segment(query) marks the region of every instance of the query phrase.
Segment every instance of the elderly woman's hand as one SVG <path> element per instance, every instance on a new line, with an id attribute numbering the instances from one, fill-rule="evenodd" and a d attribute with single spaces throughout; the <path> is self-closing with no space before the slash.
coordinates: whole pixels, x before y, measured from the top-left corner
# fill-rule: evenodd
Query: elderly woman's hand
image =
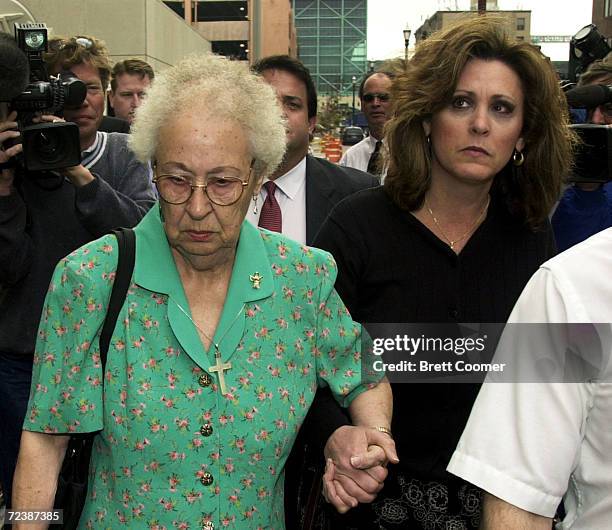
<path id="1" fill-rule="evenodd" d="M 387 473 L 385 466 L 388 461 L 396 462 L 395 445 L 391 437 L 374 429 L 357 426 L 343 426 L 336 430 L 329 439 L 325 447 L 325 455 L 332 467 L 328 464 L 324 481 L 324 494 L 327 500 L 336 507 L 339 512 L 343 513 L 360 502 L 367 503 L 371 502 L 376 498 L 376 494 L 382 489 Z"/>

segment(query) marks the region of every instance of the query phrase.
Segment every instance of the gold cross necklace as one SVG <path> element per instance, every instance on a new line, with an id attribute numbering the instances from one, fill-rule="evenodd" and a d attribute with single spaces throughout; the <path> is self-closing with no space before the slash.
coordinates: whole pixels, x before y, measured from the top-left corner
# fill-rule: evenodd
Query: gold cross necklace
<path id="1" fill-rule="evenodd" d="M 217 373 L 222 396 L 228 393 L 224 375 L 226 370 L 230 370 L 232 366 L 230 362 L 223 363 L 222 360 L 219 345 L 223 340 L 244 309 L 245 304 L 243 303 L 238 312 L 231 322 L 227 329 L 220 338 L 218 342 L 214 342 L 214 339 L 209 336 L 193 319 L 185 309 L 173 299 L 173 301 L 180 310 L 193 324 L 211 343 L 214 347 L 215 351 L 215 365 L 209 367 L 208 371 L 212 373 Z"/>
<path id="2" fill-rule="evenodd" d="M 465 233 L 459 237 L 453 240 L 450 239 L 441 227 L 438 220 L 434 214 L 426 198 L 424 200 L 425 206 L 433 221 L 440 233 L 444 238 L 447 242 L 451 249 L 454 250 L 455 245 L 463 240 L 474 231 L 479 224 L 483 218 L 489 206 L 490 202 L 490 197 L 488 194 L 486 203 L 484 207 L 475 221 Z"/>

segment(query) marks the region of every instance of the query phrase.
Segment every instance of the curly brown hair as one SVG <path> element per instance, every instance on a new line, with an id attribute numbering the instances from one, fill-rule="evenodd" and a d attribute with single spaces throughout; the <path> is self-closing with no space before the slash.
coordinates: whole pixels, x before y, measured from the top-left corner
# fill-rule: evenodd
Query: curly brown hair
<path id="1" fill-rule="evenodd" d="M 48 50 L 43 57 L 48 69 L 51 73 L 55 73 L 65 70 L 70 70 L 72 66 L 86 63 L 90 64 L 98 70 L 103 90 L 106 91 L 109 82 L 111 71 L 111 67 L 109 59 L 108 51 L 104 42 L 91 36 L 83 35 L 71 37 L 63 37 L 59 36 L 49 40 Z"/>
<path id="2" fill-rule="evenodd" d="M 431 159 L 423 124 L 451 100 L 459 78 L 467 62 L 473 58 L 501 61 L 513 70 L 521 80 L 525 97 L 522 136 L 525 142 L 524 165 L 514 170 L 511 160 L 494 179 L 492 192 L 502 196 L 511 212 L 533 229 L 543 224 L 560 195 L 563 178 L 567 175 L 571 166 L 575 135 L 569 127 L 568 109 L 555 72 L 549 60 L 534 46 L 525 42 L 511 40 L 506 33 L 506 22 L 500 16 L 480 16 L 463 20 L 444 30 L 435 33 L 419 45 L 405 72 L 397 76 L 393 84 L 394 117 L 386 124 L 386 136 L 389 154 L 389 164 L 384 186 L 387 193 L 398 206 L 408 211 L 416 210 L 421 207 L 430 184 Z"/>

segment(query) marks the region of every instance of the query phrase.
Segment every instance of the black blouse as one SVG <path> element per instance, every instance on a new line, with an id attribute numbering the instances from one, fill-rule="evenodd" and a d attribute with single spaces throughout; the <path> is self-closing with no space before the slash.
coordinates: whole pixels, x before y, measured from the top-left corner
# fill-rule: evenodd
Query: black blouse
<path id="1" fill-rule="evenodd" d="M 336 288 L 355 320 L 364 323 L 412 323 L 505 322 L 526 283 L 539 266 L 554 254 L 554 241 L 549 223 L 540 231 L 532 231 L 511 216 L 502 201 L 492 198 L 487 216 L 458 255 L 411 214 L 402 210 L 388 197 L 383 187 L 360 191 L 337 204 L 320 231 L 313 245 L 331 252 L 337 261 L 339 271 Z M 478 384 L 393 384 L 394 412 L 392 426 L 403 470 L 428 479 L 440 479 L 446 475 L 445 468 L 462 432 L 478 390 Z"/>

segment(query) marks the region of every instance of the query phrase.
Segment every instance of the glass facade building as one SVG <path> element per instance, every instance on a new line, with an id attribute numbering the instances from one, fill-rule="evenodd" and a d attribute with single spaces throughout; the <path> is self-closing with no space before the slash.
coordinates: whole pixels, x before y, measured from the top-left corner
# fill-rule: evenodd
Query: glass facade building
<path id="1" fill-rule="evenodd" d="M 355 76 L 358 84 L 367 71 L 367 0 L 292 0 L 292 4 L 298 40 L 298 57 L 309 69 L 314 80 L 319 94 L 324 95 L 349 95 L 352 90 L 352 77 Z"/>

